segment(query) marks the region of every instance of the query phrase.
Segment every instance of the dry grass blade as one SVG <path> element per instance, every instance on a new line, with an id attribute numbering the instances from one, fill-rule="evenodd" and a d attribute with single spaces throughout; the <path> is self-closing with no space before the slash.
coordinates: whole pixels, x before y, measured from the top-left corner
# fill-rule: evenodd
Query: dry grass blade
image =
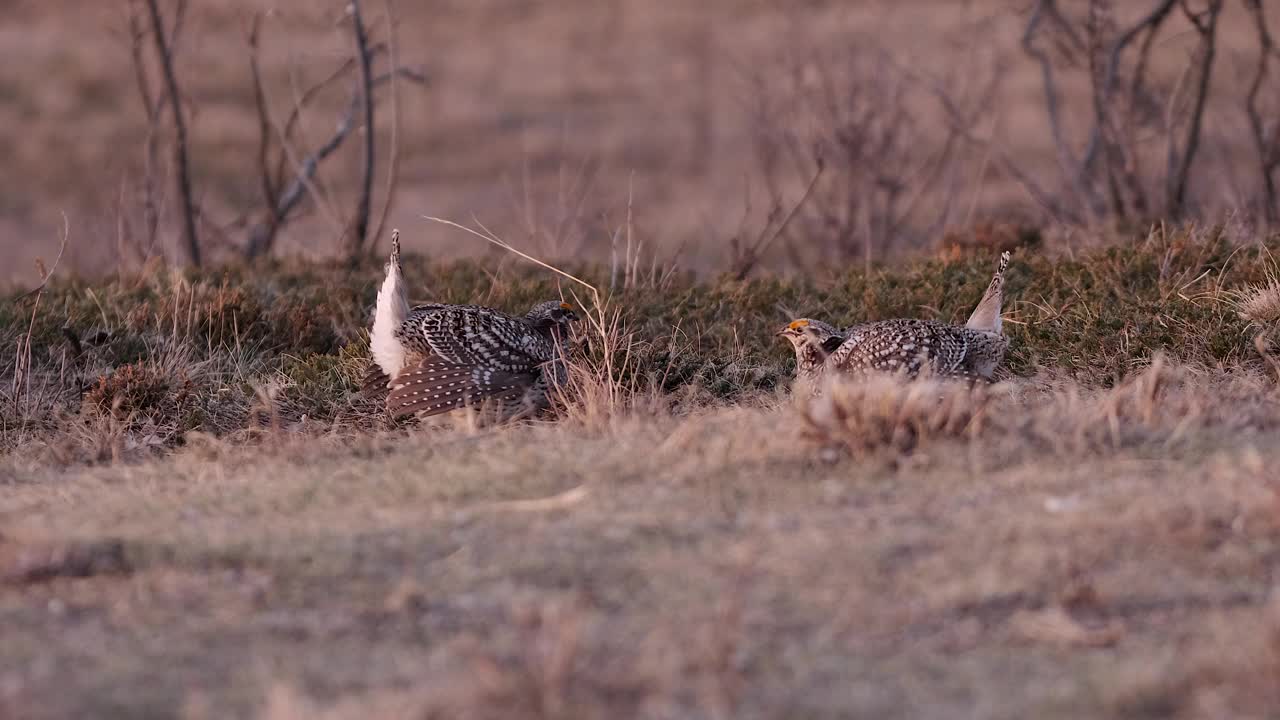
<path id="1" fill-rule="evenodd" d="M 1026 640 L 1064 646 L 1109 647 L 1118 642 L 1124 635 L 1124 629 L 1120 624 L 1111 622 L 1098 626 L 1090 626 L 1071 616 L 1065 609 L 1056 606 L 1037 611 L 1025 610 L 1020 611 L 1011 618 L 1010 625 L 1017 635 Z"/>
<path id="2" fill-rule="evenodd" d="M 20 300 L 42 292 L 53 275 L 61 261 L 65 253 L 67 247 L 69 235 L 69 220 L 65 212 L 62 213 L 63 225 L 60 241 L 59 251 L 52 266 L 45 271 L 41 262 L 41 280 L 37 286 L 17 296 L 14 300 Z"/>
<path id="3" fill-rule="evenodd" d="M 435 217 L 423 215 L 422 219 L 456 228 L 480 238 L 520 257 L 577 283 L 590 290 L 599 307 L 600 293 L 595 286 L 565 271 L 526 253 L 517 249 L 499 238 L 481 225 L 482 232 L 465 226 L 453 221 Z"/>
<path id="4" fill-rule="evenodd" d="M 491 511 L 533 512 L 545 512 L 566 509 L 584 501 L 590 495 L 590 488 L 584 484 L 558 494 L 544 498 L 504 501 L 485 505 L 480 509 Z"/>
<path id="5" fill-rule="evenodd" d="M 64 256 L 69 236 L 69 222 L 67 215 L 63 213 L 63 225 L 59 251 L 52 266 L 46 271 L 43 267 L 43 263 L 39 263 L 42 276 L 37 286 L 16 299 L 22 299 L 34 295 L 34 299 L 31 316 L 25 336 L 21 337 L 15 352 L 14 368 L 10 396 L 14 405 L 15 415 L 21 419 L 19 434 L 25 433 L 31 410 L 31 390 L 32 338 L 44 290 Z"/>

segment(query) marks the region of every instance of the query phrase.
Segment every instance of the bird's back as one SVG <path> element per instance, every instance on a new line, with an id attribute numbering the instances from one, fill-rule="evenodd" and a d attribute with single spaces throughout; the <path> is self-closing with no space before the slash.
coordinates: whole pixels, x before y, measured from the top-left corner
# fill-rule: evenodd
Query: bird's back
<path id="1" fill-rule="evenodd" d="M 931 321 L 908 319 L 899 319 L 869 323 L 852 329 L 849 338 L 829 357 L 828 366 L 845 373 L 873 372 L 902 373 L 913 378 L 923 372 L 948 377 L 990 378 L 1003 355 L 1008 340 L 999 334 Z"/>
<path id="2" fill-rule="evenodd" d="M 534 329 L 524 320 L 491 308 L 477 305 L 433 304 L 415 305 L 397 331 L 397 336 L 414 354 L 438 356 L 449 361 L 490 366 L 510 372 L 526 372 L 534 366 L 552 359 L 555 352 L 550 338 Z"/>

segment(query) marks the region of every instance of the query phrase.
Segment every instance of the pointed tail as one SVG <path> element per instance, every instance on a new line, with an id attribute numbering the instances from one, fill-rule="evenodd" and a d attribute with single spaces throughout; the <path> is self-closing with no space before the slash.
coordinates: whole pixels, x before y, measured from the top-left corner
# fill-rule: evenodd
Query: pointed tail
<path id="1" fill-rule="evenodd" d="M 386 268 L 386 276 L 378 294 L 374 322 L 370 337 L 370 349 L 375 362 L 388 378 L 394 378 L 403 368 L 406 362 L 405 349 L 394 333 L 407 316 L 409 309 L 402 276 L 400 253 L 399 230 L 395 229 L 392 234 L 392 252 Z"/>
<path id="2" fill-rule="evenodd" d="M 1010 251 L 1004 251 L 1001 256 L 998 268 L 987 289 L 982 299 L 969 318 L 966 324 L 967 328 L 980 331 L 998 333 L 1002 332 L 1002 324 L 1001 319 L 1004 275 L 1010 258 Z"/>

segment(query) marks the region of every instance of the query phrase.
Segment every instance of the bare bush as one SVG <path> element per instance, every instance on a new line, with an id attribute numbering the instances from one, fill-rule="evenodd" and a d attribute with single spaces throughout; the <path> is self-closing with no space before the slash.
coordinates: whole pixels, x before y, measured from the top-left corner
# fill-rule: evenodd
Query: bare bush
<path id="1" fill-rule="evenodd" d="M 772 208 L 766 226 L 777 223 L 792 263 L 805 265 L 816 259 L 861 259 L 866 267 L 894 252 L 922 246 L 954 216 L 958 173 L 974 156 L 963 142 L 987 113 L 999 73 L 979 62 L 949 78 L 928 77 L 885 49 L 861 43 L 832 49 L 808 51 L 775 59 L 774 68 L 751 74 L 748 107 L 754 151 Z M 822 238 L 821 258 L 803 258 L 798 238 Z M 759 242 L 737 250 L 740 260 L 754 261 L 763 248 Z M 960 90 L 946 97 L 935 91 L 940 84 Z"/>
<path id="2" fill-rule="evenodd" d="M 1197 217 L 1222 210 L 1253 208 L 1268 222 L 1276 218 L 1275 170 L 1280 164 L 1280 132 L 1263 118 L 1264 84 L 1275 51 L 1261 2 L 1246 2 L 1259 38 L 1255 68 L 1247 89 L 1214 79 L 1225 0 L 1209 0 L 1201 6 L 1181 0 L 1159 0 L 1128 24 L 1121 21 L 1122 5 L 1106 0 L 1090 0 L 1084 13 L 1072 14 L 1053 0 L 1039 0 L 1030 9 L 1022 43 L 1025 54 L 1040 65 L 1047 124 L 1057 156 L 1058 178 L 1039 181 L 1023 178 L 1040 197 L 1053 199 L 1042 204 L 1059 219 L 1076 223 Z M 1201 159 L 1215 133 L 1210 126 L 1224 124 L 1243 111 L 1247 117 L 1261 164 L 1249 179 L 1228 178 L 1238 189 L 1237 207 L 1225 208 L 1211 199 L 1210 185 L 1200 179 L 1206 167 Z M 1090 112 L 1076 136 L 1062 105 L 1064 83 L 1083 72 L 1089 87 Z M 1178 32 L 1196 41 L 1184 62 L 1171 61 L 1166 40 Z M 1235 174 L 1229 161 L 1222 162 L 1223 172 Z M 1176 75 L 1168 70 L 1180 64 Z"/>
<path id="3" fill-rule="evenodd" d="M 360 3 L 350 3 L 347 13 L 354 37 L 352 54 L 326 76 L 297 93 L 286 119 L 281 123 L 272 112 L 272 101 L 260 64 L 264 15 L 254 14 L 246 34 L 250 77 L 259 133 L 253 172 L 261 189 L 261 207 L 248 210 L 229 227 L 246 227 L 243 254 L 251 260 L 269 255 L 281 230 L 297 215 L 304 200 L 310 197 L 342 242 L 343 253 L 349 260 L 363 255 L 376 228 L 372 227 L 376 146 L 374 93 L 379 87 L 392 86 L 399 78 L 424 86 L 427 80 L 421 72 L 396 65 L 390 41 L 373 41 Z M 162 196 L 157 187 L 160 113 L 167 103 L 174 117 L 173 163 L 182 213 L 183 235 L 189 261 L 199 266 L 203 249 L 196 231 L 202 215 L 194 200 L 189 158 L 192 151 L 183 109 L 196 103 L 184 94 L 173 66 L 177 37 L 186 17 L 187 2 L 179 2 L 173 9 L 174 20 L 168 21 L 156 0 L 130 6 L 131 57 L 147 124 L 142 182 L 143 236 L 134 241 L 152 248 L 158 229 Z M 360 181 L 348 222 L 316 177 L 321 165 L 339 150 L 347 138 L 364 129 Z M 328 89 L 354 72 L 357 76 L 349 100 L 330 137 L 312 149 L 301 149 L 298 134 L 303 114 Z M 393 99 L 390 172 L 397 170 L 396 111 Z M 159 71 L 151 70 L 142 47 L 149 38 L 156 45 Z M 395 176 L 390 174 L 385 187 L 387 206 L 395 190 Z M 375 73 L 375 61 L 389 55 L 391 67 Z M 386 3 L 388 37 L 394 33 L 391 4 Z M 226 236 L 226 229 L 214 227 L 218 234 Z"/>
<path id="4" fill-rule="evenodd" d="M 202 263 L 201 246 L 197 228 L 198 214 L 192 191 L 188 131 L 184 105 L 187 99 L 182 94 L 174 66 L 177 43 L 186 18 L 188 5 L 185 0 L 180 0 L 174 5 L 172 22 L 167 22 L 157 0 L 131 0 L 129 10 L 131 54 L 139 95 L 147 120 L 143 181 L 143 207 L 148 249 L 153 247 L 160 216 L 156 178 L 160 119 L 164 108 L 168 105 L 173 125 L 172 153 L 174 178 L 179 197 L 183 238 L 188 261 L 197 267 Z M 156 70 L 149 72 L 143 45 L 149 39 L 154 46 Z"/>
<path id="5" fill-rule="evenodd" d="M 301 203 L 308 195 L 329 220 L 334 233 L 343 239 L 344 255 L 351 260 L 363 255 L 374 228 L 370 228 L 373 177 L 375 168 L 374 91 L 382 85 L 392 86 L 393 106 L 392 117 L 393 135 L 388 163 L 392 170 L 396 169 L 394 85 L 399 78 L 426 86 L 426 77 L 420 72 L 396 65 L 392 43 L 371 41 L 359 3 L 349 6 L 349 18 L 353 26 L 354 50 L 336 69 L 298 94 L 284 124 L 274 119 L 258 60 L 262 16 L 255 16 L 247 37 L 259 132 L 257 169 L 264 208 L 251 214 L 261 218 L 249 227 L 244 251 L 249 260 L 269 255 L 281 229 L 294 217 Z M 319 185 L 317 173 L 321 165 L 341 147 L 353 131 L 364 128 L 359 190 L 351 220 L 343 223 L 341 214 Z M 296 138 L 302 115 L 323 92 L 353 72 L 358 74 L 347 104 L 330 137 L 308 152 L 299 151 Z M 390 69 L 375 74 L 372 64 L 382 56 L 390 56 Z M 394 176 L 387 181 L 385 203 L 389 204 L 395 188 Z M 293 171 L 286 183 L 286 168 Z M 274 148 L 275 162 L 270 160 Z"/>

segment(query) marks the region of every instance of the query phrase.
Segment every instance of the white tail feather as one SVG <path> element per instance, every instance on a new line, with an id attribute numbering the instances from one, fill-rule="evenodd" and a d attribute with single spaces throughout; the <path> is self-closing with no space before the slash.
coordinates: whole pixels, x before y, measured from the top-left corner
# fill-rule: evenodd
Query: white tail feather
<path id="1" fill-rule="evenodd" d="M 1006 251 L 1001 254 L 998 268 L 982 299 L 969 318 L 965 326 L 971 329 L 1000 334 L 1002 330 L 1002 304 L 1004 275 L 1010 258 L 1010 253 Z"/>
<path id="2" fill-rule="evenodd" d="M 371 353 L 376 363 L 389 378 L 394 378 L 406 365 L 406 353 L 404 347 L 395 335 L 395 331 L 407 317 L 409 309 L 401 274 L 400 257 L 399 230 L 393 230 L 391 257 L 386 267 L 386 276 L 378 294 L 374 321 L 370 339 Z"/>

